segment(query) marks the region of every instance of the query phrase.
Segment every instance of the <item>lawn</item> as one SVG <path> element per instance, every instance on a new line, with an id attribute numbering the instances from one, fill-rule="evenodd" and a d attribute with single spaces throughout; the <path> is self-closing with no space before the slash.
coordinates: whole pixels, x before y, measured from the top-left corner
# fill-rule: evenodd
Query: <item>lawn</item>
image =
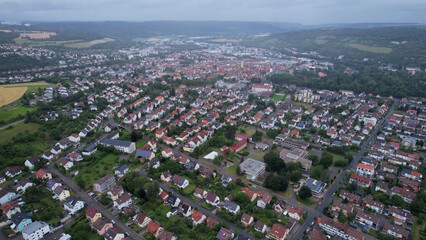
<path id="1" fill-rule="evenodd" d="M 25 134 L 35 132 L 40 126 L 39 124 L 33 123 L 23 124 L 25 123 L 19 123 L 19 124 L 12 126 L 2 130 L 0 130 L 0 144 L 4 143 L 10 140 L 14 137 L 19 134 Z"/>
<path id="2" fill-rule="evenodd" d="M 412 233 L 411 235 L 413 240 L 424 240 L 426 239 L 426 235 L 424 233 L 424 229 L 423 231 L 420 229 L 424 228 L 423 229 L 425 228 L 424 223 L 422 224 L 418 224 L 417 222 L 419 218 L 420 217 L 414 216 L 414 224 L 412 229 Z M 426 217 L 423 213 L 419 216 L 423 219 Z"/>
<path id="3" fill-rule="evenodd" d="M 228 168 L 226 169 L 226 173 L 227 172 L 232 175 L 235 176 L 237 176 L 236 171 L 237 167 L 238 169 L 239 164 L 237 163 L 235 164 L 234 164 Z"/>
<path id="4" fill-rule="evenodd" d="M 264 156 L 264 153 L 262 152 L 258 153 L 254 153 L 249 155 L 248 157 L 251 158 L 259 160 L 260 159 Z"/>
<path id="5" fill-rule="evenodd" d="M 282 100 L 284 96 L 285 95 L 279 94 L 270 94 L 272 95 L 271 100 Z"/>
<path id="6" fill-rule="evenodd" d="M 370 53 L 376 53 L 389 54 L 392 50 L 392 48 L 385 47 L 367 46 L 369 45 L 356 44 L 352 43 L 348 45 L 351 47 L 362 51 L 372 52 Z"/>
<path id="7" fill-rule="evenodd" d="M 139 148 L 145 145 L 148 141 L 144 139 L 141 139 L 137 141 L 136 144 L 136 148 Z"/>
<path id="8" fill-rule="evenodd" d="M 196 187 L 196 186 L 195 184 L 191 184 L 183 190 L 183 193 L 187 195 L 188 195 L 192 194 Z"/>
<path id="9" fill-rule="evenodd" d="M 296 194 L 297 201 L 306 206 L 306 207 L 313 208 L 317 203 L 318 202 L 313 200 L 310 198 L 306 199 L 302 199 L 298 196 Z"/>
<path id="10" fill-rule="evenodd" d="M 98 152 L 93 155 L 94 161 L 90 161 L 84 162 L 84 161 L 76 165 L 78 171 L 79 169 L 79 174 L 75 177 L 73 179 L 77 184 L 86 186 L 83 188 L 87 189 L 95 182 L 104 176 L 108 174 L 113 172 L 113 167 L 117 166 L 118 164 L 117 160 L 118 156 L 114 154 L 109 154 L 105 155 L 105 152 Z M 80 183 L 82 180 L 84 184 Z"/>
<path id="11" fill-rule="evenodd" d="M 1 107 L 3 108 L 0 108 L 0 125 L 3 123 L 7 123 L 13 120 L 15 120 L 19 118 L 23 118 L 25 115 L 27 111 L 32 112 L 36 110 L 36 108 L 24 107 L 19 107 L 11 109 L 5 107 Z"/>
<path id="12" fill-rule="evenodd" d="M 237 130 L 237 133 L 242 134 L 248 136 L 252 136 L 256 131 L 256 130 L 250 127 L 242 126 Z"/>

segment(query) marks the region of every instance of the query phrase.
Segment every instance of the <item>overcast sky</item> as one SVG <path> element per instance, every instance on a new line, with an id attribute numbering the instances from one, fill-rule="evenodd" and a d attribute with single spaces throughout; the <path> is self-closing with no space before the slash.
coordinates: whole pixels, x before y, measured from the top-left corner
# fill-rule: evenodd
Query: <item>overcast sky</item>
<path id="1" fill-rule="evenodd" d="M 20 21 L 25 20 L 58 21 L 68 20 L 77 21 L 97 21 L 110 20 L 133 21 L 166 20 L 218 20 L 259 21 L 289 22 L 307 24 L 378 22 L 415 22 L 426 23 L 426 0 L 0 0 L 0 19 Z"/>

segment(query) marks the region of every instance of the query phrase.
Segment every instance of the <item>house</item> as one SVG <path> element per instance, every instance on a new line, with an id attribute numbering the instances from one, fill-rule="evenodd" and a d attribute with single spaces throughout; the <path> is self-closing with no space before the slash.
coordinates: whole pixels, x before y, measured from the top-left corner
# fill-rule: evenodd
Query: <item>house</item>
<path id="1" fill-rule="evenodd" d="M 194 192 L 194 194 L 193 192 L 194 196 L 200 199 L 204 199 L 207 195 L 207 192 L 206 191 L 202 189 L 197 187 Z"/>
<path id="2" fill-rule="evenodd" d="M 321 228 L 329 234 L 333 236 L 337 235 L 339 237 L 350 240 L 364 240 L 364 236 L 362 233 L 355 230 L 349 227 L 348 223 L 343 224 L 334 221 L 328 218 L 324 217 L 320 218 L 318 218 L 318 223 Z"/>
<path id="3" fill-rule="evenodd" d="M 145 228 L 151 220 L 147 215 L 141 212 L 138 212 L 133 219 L 136 224 L 141 228 Z"/>
<path id="4" fill-rule="evenodd" d="M 63 168 L 67 171 L 71 168 L 73 167 L 73 162 L 67 159 L 64 158 L 59 161 L 60 166 L 65 167 Z"/>
<path id="5" fill-rule="evenodd" d="M 87 156 L 89 156 L 97 152 L 97 145 L 93 143 L 91 144 L 83 150 L 82 155 Z"/>
<path id="6" fill-rule="evenodd" d="M 46 152 L 42 155 L 43 158 L 47 160 L 51 160 L 54 156 L 50 150 Z"/>
<path id="7" fill-rule="evenodd" d="M 347 192 L 349 191 L 343 190 L 341 191 L 340 192 L 339 197 L 343 199 L 347 199 L 350 203 L 357 205 L 361 204 L 360 203 L 360 197 L 358 195 L 351 193 Z"/>
<path id="8" fill-rule="evenodd" d="M 393 206 L 389 206 L 388 211 L 388 215 L 393 217 L 393 220 L 395 224 L 401 225 L 405 223 L 409 224 L 413 224 L 413 215 L 410 211 Z"/>
<path id="9" fill-rule="evenodd" d="M 169 170 L 168 170 L 164 172 L 163 172 L 160 177 L 162 181 L 167 182 L 167 183 L 171 181 L 172 176 Z"/>
<path id="10" fill-rule="evenodd" d="M 151 159 L 155 158 L 155 154 L 151 151 L 147 150 L 140 149 L 136 150 L 136 157 L 142 158 L 141 159 L 141 161 L 147 159 L 147 160 L 151 160 Z"/>
<path id="11" fill-rule="evenodd" d="M 191 216 L 192 222 L 193 220 L 193 225 L 196 226 L 202 223 L 203 223 L 206 218 L 206 216 L 200 212 L 196 210 L 194 210 Z"/>
<path id="12" fill-rule="evenodd" d="M 12 218 L 12 215 L 14 215 L 21 212 L 21 211 L 20 207 L 17 201 L 11 201 L 4 204 L 0 207 L 0 209 L 3 213 L 8 219 Z"/>
<path id="13" fill-rule="evenodd" d="M 65 158 L 73 162 L 79 162 L 83 160 L 83 156 L 80 154 L 76 152 L 71 152 L 67 154 Z"/>
<path id="14" fill-rule="evenodd" d="M 377 229 L 379 225 L 379 217 L 375 216 L 376 215 L 371 214 L 361 211 L 357 211 L 355 222 L 356 222 L 362 226 L 368 231 L 371 228 L 377 230 Z"/>
<path id="15" fill-rule="evenodd" d="M 313 230 L 309 232 L 309 234 L 308 239 L 311 240 L 326 240 L 328 239 L 326 235 L 320 231 L 315 229 L 313 229 Z"/>
<path id="16" fill-rule="evenodd" d="M 259 232 L 264 233 L 266 230 L 267 226 L 262 222 L 261 221 L 257 221 L 255 225 L 254 226 L 254 230 Z"/>
<path id="17" fill-rule="evenodd" d="M 247 158 L 245 161 L 240 164 L 240 168 L 242 173 L 244 173 L 249 180 L 256 180 L 258 176 L 259 176 L 264 173 L 266 168 L 266 164 L 265 163 L 251 158 Z"/>
<path id="18" fill-rule="evenodd" d="M 0 205 L 2 205 L 10 201 L 11 201 L 16 198 L 16 193 L 8 190 L 9 189 L 3 188 L 0 191 Z"/>
<path id="19" fill-rule="evenodd" d="M 69 197 L 70 195 L 70 191 L 68 189 L 64 189 L 62 186 L 58 186 L 52 191 L 54 192 L 56 197 L 61 201 L 62 201 Z"/>
<path id="20" fill-rule="evenodd" d="M 218 233 L 217 232 L 216 238 L 220 240 L 229 240 L 233 238 L 234 237 L 234 233 L 231 231 L 225 228 L 221 227 L 221 228 Z"/>
<path id="21" fill-rule="evenodd" d="M 309 187 L 311 190 L 313 195 L 320 195 L 324 190 L 327 184 L 318 180 L 314 179 L 309 177 L 305 182 L 304 185 L 305 186 Z"/>
<path id="22" fill-rule="evenodd" d="M 244 227 L 248 227 L 248 226 L 252 225 L 252 224 L 254 220 L 254 218 L 248 214 L 244 213 L 243 214 L 241 218 L 241 222 Z"/>
<path id="23" fill-rule="evenodd" d="M 113 187 L 116 183 L 114 175 L 110 174 L 108 174 L 99 180 L 95 183 L 93 184 L 94 190 L 94 191 L 101 192 L 101 193 L 105 192 Z"/>
<path id="24" fill-rule="evenodd" d="M 38 157 L 37 156 L 33 156 L 29 158 L 24 162 L 25 163 L 23 164 L 31 170 L 33 170 L 35 168 L 37 164 L 40 164 L 40 161 Z"/>
<path id="25" fill-rule="evenodd" d="M 350 213 L 351 214 L 354 210 L 354 207 L 351 205 L 342 203 L 340 200 L 334 200 L 332 206 L 332 211 L 337 214 L 340 213 L 348 217 Z"/>
<path id="26" fill-rule="evenodd" d="M 33 222 L 23 229 L 22 230 L 22 235 L 25 240 L 38 240 L 44 238 L 44 236 L 50 232 L 50 229 L 48 224 L 44 222 L 36 221 L 37 222 Z"/>
<path id="27" fill-rule="evenodd" d="M 11 228 L 16 232 L 20 232 L 30 224 L 32 223 L 32 220 L 28 213 L 16 213 L 12 218 L 12 223 Z"/>
<path id="28" fill-rule="evenodd" d="M 192 206 L 187 203 L 182 203 L 179 207 L 179 211 L 183 216 L 188 217 L 192 215 L 193 211 L 193 210 Z"/>
<path id="29" fill-rule="evenodd" d="M 358 163 L 357 167 L 356 172 L 359 176 L 367 177 L 368 178 L 372 178 L 374 175 L 374 167 L 372 166 L 361 163 Z"/>
<path id="30" fill-rule="evenodd" d="M 48 180 L 53 178 L 52 177 L 51 173 L 47 172 L 47 170 L 43 169 L 39 169 L 35 174 L 37 178 L 44 180 Z"/>
<path id="31" fill-rule="evenodd" d="M 215 228 L 218 223 L 219 222 L 214 219 L 210 217 L 208 217 L 206 221 L 206 226 L 212 229 Z"/>
<path id="32" fill-rule="evenodd" d="M 278 200 L 274 203 L 273 207 L 274 211 L 279 214 L 283 213 L 286 207 L 285 208 L 286 203 L 282 200 Z"/>
<path id="33" fill-rule="evenodd" d="M 280 240 L 284 240 L 289 232 L 285 227 L 280 224 L 275 223 L 272 227 L 272 228 L 268 234 L 268 237 L 272 239 Z"/>
<path id="34" fill-rule="evenodd" d="M 350 176 L 349 183 L 355 183 L 359 186 L 362 187 L 369 187 L 371 184 L 371 179 L 370 179 L 366 177 L 360 176 L 354 173 Z"/>
<path id="35" fill-rule="evenodd" d="M 171 205 L 173 207 L 178 207 L 181 201 L 177 196 L 170 194 L 167 199 L 167 203 Z"/>
<path id="36" fill-rule="evenodd" d="M 115 208 L 118 208 L 120 210 L 125 207 L 127 207 L 131 205 L 132 204 L 132 200 L 130 195 L 127 192 L 123 194 L 119 198 L 115 200 L 113 204 Z"/>
<path id="37" fill-rule="evenodd" d="M 69 141 L 72 142 L 76 143 L 80 142 L 80 136 L 77 134 L 71 134 L 68 138 Z"/>
<path id="38" fill-rule="evenodd" d="M 373 197 L 371 195 L 367 195 L 369 196 L 364 197 L 362 203 L 362 207 L 368 208 L 373 210 L 378 213 L 382 214 L 383 210 L 384 210 L 385 206 L 384 204 L 373 200 Z"/>
<path id="39" fill-rule="evenodd" d="M 104 239 L 107 240 L 120 240 L 124 238 L 125 237 L 124 233 L 120 230 L 116 228 L 112 227 L 113 228 L 109 228 L 105 234 Z"/>
<path id="40" fill-rule="evenodd" d="M 160 167 L 160 160 L 157 158 L 153 158 L 155 159 L 151 159 L 148 163 L 148 168 L 151 168 L 156 169 Z"/>
<path id="41" fill-rule="evenodd" d="M 31 187 L 31 186 L 35 185 L 35 184 L 31 182 L 26 179 L 21 179 L 21 180 L 17 182 L 18 188 L 17 186 L 16 191 L 18 191 L 25 192 L 27 188 Z"/>
<path id="42" fill-rule="evenodd" d="M 156 223 L 152 221 L 148 223 L 147 228 L 147 232 L 153 235 L 153 236 L 157 238 L 161 233 L 164 229 L 162 228 L 160 223 Z"/>
<path id="43" fill-rule="evenodd" d="M 89 207 L 89 209 L 88 207 L 85 213 L 86 217 L 92 225 L 94 223 L 99 219 L 102 218 L 102 215 L 100 211 L 94 208 Z"/>
<path id="44" fill-rule="evenodd" d="M 224 204 L 224 208 L 229 212 L 235 214 L 237 214 L 240 210 L 240 206 L 230 201 L 228 201 L 226 200 Z"/>
<path id="45" fill-rule="evenodd" d="M 409 239 L 410 235 L 410 231 L 409 231 L 402 227 L 395 225 L 389 224 L 391 223 L 386 222 L 384 225 L 382 232 L 383 233 L 387 235 L 389 235 L 398 239 L 407 240 Z"/>
<path id="46" fill-rule="evenodd" d="M 189 184 L 189 181 L 186 179 L 175 174 L 174 176 L 173 174 L 172 180 L 175 185 L 182 189 L 186 188 Z"/>
<path id="47" fill-rule="evenodd" d="M 173 152 L 171 148 L 168 148 L 162 151 L 162 156 L 166 158 L 170 158 L 173 154 Z"/>
<path id="48" fill-rule="evenodd" d="M 12 167 L 6 167 L 5 170 L 5 175 L 11 178 L 12 178 L 22 173 L 22 171 L 18 166 L 14 166 Z"/>
<path id="49" fill-rule="evenodd" d="M 288 211 L 288 213 L 289 217 L 290 217 L 298 221 L 302 219 L 303 215 L 303 211 L 301 207 L 296 207 L 298 208 L 293 209 L 295 208 L 290 208 Z"/>
<path id="50" fill-rule="evenodd" d="M 64 204 L 64 209 L 70 213 L 70 214 L 74 214 L 81 209 L 85 208 L 84 207 L 84 203 L 81 199 L 80 201 L 76 196 L 70 196 Z"/>
<path id="51" fill-rule="evenodd" d="M 412 192 L 407 188 L 401 188 L 397 186 L 395 186 L 391 188 L 391 196 L 396 195 L 398 195 L 402 197 L 405 202 L 410 203 L 414 200 L 417 195 L 417 194 Z"/>
<path id="52" fill-rule="evenodd" d="M 257 192 L 253 190 L 251 190 L 246 187 L 241 187 L 241 192 L 245 193 L 245 194 L 249 197 L 250 201 L 254 201 L 257 198 L 258 194 L 261 194 L 261 192 Z"/>
<path id="53" fill-rule="evenodd" d="M 206 201 L 209 205 L 210 204 L 214 206 L 217 206 L 219 204 L 220 200 L 220 199 L 216 194 L 212 193 L 208 192 L 210 193 L 207 193 L 205 199 L 206 197 Z"/>
<path id="54" fill-rule="evenodd" d="M 116 149 L 123 152 L 127 153 L 131 153 L 135 151 L 136 150 L 136 146 L 134 142 L 124 141 L 113 139 L 104 139 L 99 142 L 99 143 L 105 146 L 112 146 Z"/>
<path id="55" fill-rule="evenodd" d="M 103 236 L 109 229 L 113 227 L 113 224 L 109 222 L 106 222 L 104 219 L 100 218 L 95 221 L 93 225 L 93 228 L 97 231 L 98 235 Z"/>
<path id="56" fill-rule="evenodd" d="M 272 195 L 267 192 L 263 193 L 259 199 L 258 198 L 257 205 L 259 207 L 265 209 L 267 204 L 269 204 L 272 199 Z"/>
<path id="57" fill-rule="evenodd" d="M 216 172 L 213 170 L 209 168 L 205 167 L 203 167 L 200 171 L 200 176 L 204 178 L 213 178 L 213 180 L 216 176 Z"/>
<path id="58" fill-rule="evenodd" d="M 125 174 L 130 171 L 129 166 L 127 164 L 123 164 L 114 171 L 115 175 L 116 175 L 120 178 L 124 177 Z"/>

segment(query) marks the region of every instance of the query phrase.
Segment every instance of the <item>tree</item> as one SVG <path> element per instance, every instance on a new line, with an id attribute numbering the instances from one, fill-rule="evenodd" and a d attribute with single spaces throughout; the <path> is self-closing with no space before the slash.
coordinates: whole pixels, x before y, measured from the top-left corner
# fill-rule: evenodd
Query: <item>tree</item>
<path id="1" fill-rule="evenodd" d="M 276 130 L 269 129 L 271 130 L 267 130 L 266 134 L 268 138 L 272 139 L 276 139 L 274 138 L 279 135 L 279 132 Z"/>
<path id="2" fill-rule="evenodd" d="M 245 206 L 249 204 L 251 200 L 250 199 L 245 193 L 241 192 L 240 192 L 234 197 L 234 201 L 239 204 L 243 206 Z"/>
<path id="3" fill-rule="evenodd" d="M 330 154 L 326 152 L 323 152 L 320 160 L 320 164 L 323 165 L 324 169 L 326 169 L 332 165 L 333 161 L 333 156 Z"/>
<path id="4" fill-rule="evenodd" d="M 310 188 L 306 186 L 302 186 L 299 191 L 298 193 L 300 198 L 302 199 L 306 199 L 311 197 L 312 196 L 312 192 Z"/>
<path id="5" fill-rule="evenodd" d="M 288 187 L 288 182 L 286 177 L 284 176 L 270 174 L 266 179 L 264 185 L 267 188 L 271 189 L 275 191 L 286 191 Z"/>
<path id="6" fill-rule="evenodd" d="M 266 170 L 270 172 L 279 172 L 283 169 L 285 168 L 285 164 L 283 160 L 280 157 L 278 152 L 274 151 L 271 151 L 264 155 L 264 162 L 265 162 L 267 166 L 265 167 L 267 168 Z"/>
<path id="7" fill-rule="evenodd" d="M 226 128 L 226 132 L 225 134 L 226 138 L 234 140 L 233 139 L 235 138 L 236 128 L 235 126 L 228 125 Z"/>
<path id="8" fill-rule="evenodd" d="M 313 165 L 318 165 L 319 161 L 319 159 L 317 155 L 316 154 L 312 154 L 308 156 L 308 159 L 311 160 Z"/>
<path id="9" fill-rule="evenodd" d="M 256 142 L 262 141 L 263 136 L 263 132 L 255 130 L 257 131 L 253 134 L 252 139 L 255 143 Z"/>
<path id="10" fill-rule="evenodd" d="M 99 202 L 104 206 L 108 205 L 111 201 L 110 200 L 108 197 L 109 196 L 105 193 L 103 193 L 100 198 Z"/>
<path id="11" fill-rule="evenodd" d="M 132 131 L 131 134 L 131 140 L 132 142 L 136 142 L 138 139 L 138 137 L 136 131 Z"/>
<path id="12" fill-rule="evenodd" d="M 148 185 L 147 190 L 147 197 L 151 200 L 155 200 L 159 192 L 159 186 L 158 182 L 154 181 L 154 182 Z"/>
<path id="13" fill-rule="evenodd" d="M 324 167 L 321 165 L 316 166 L 312 167 L 311 172 L 311 173 L 310 177 L 315 179 L 320 180 L 321 177 L 324 170 Z"/>
<path id="14" fill-rule="evenodd" d="M 239 176 L 243 175 L 242 174 L 242 172 L 240 166 L 238 166 L 236 170 L 236 174 Z"/>

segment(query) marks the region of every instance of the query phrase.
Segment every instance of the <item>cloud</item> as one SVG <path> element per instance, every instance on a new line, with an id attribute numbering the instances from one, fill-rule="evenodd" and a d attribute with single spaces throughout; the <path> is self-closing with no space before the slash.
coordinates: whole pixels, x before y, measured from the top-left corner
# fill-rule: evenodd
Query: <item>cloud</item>
<path id="1" fill-rule="evenodd" d="M 346 22 L 426 22 L 426 5 L 423 0 L 289 0 L 123 0 L 119 1 L 113 0 L 0 0 L 0 17 L 5 20 L 32 20 L 55 21 L 69 20 L 78 21 L 95 21 L 112 20 L 135 21 L 164 20 L 224 20 L 295 22 L 305 24 L 318 24 Z"/>

